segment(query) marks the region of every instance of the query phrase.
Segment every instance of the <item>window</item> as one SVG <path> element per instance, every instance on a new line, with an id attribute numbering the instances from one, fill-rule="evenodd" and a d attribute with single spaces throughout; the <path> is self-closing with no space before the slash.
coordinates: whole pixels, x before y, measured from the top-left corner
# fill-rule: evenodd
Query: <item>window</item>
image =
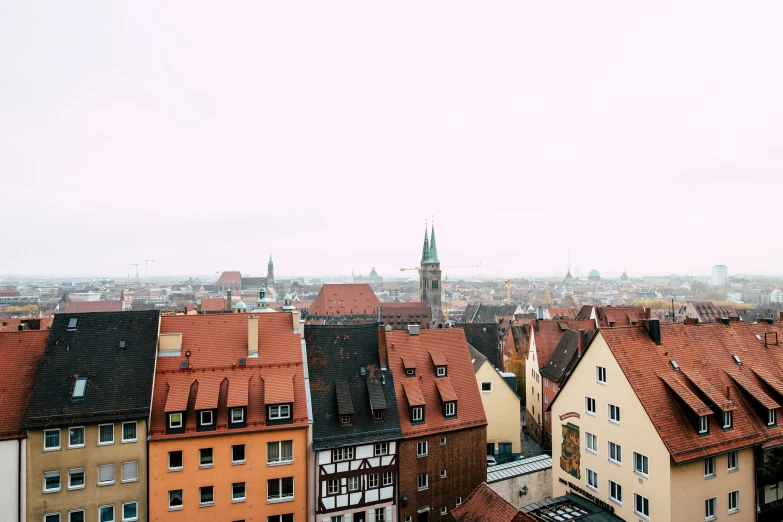
<path id="1" fill-rule="evenodd" d="M 203 448 L 199 450 L 199 467 L 212 467 L 214 463 L 213 458 L 213 448 Z"/>
<path id="2" fill-rule="evenodd" d="M 728 511 L 730 514 L 739 511 L 739 490 L 728 493 Z"/>
<path id="3" fill-rule="evenodd" d="M 69 522 L 85 522 L 85 509 L 80 509 L 76 510 L 69 511 Z"/>
<path id="4" fill-rule="evenodd" d="M 634 513 L 645 518 L 649 519 L 649 500 L 641 495 L 634 493 Z"/>
<path id="5" fill-rule="evenodd" d="M 245 501 L 246 497 L 246 489 L 245 482 L 241 482 L 237 483 L 232 483 L 232 502 L 236 502 Z"/>
<path id="6" fill-rule="evenodd" d="M 74 383 L 72 394 L 72 399 L 80 399 L 84 398 L 86 390 L 87 382 L 87 378 L 77 378 Z"/>
<path id="7" fill-rule="evenodd" d="M 449 417 L 456 416 L 456 403 L 454 402 L 449 402 L 445 404 L 445 411 L 444 413 L 446 417 Z"/>
<path id="8" fill-rule="evenodd" d="M 289 501 L 294 499 L 294 481 L 293 477 L 286 477 L 288 478 L 283 478 L 268 480 L 268 502 L 276 502 Z"/>
<path id="9" fill-rule="evenodd" d="M 327 484 L 327 494 L 331 495 L 338 494 L 340 491 L 339 480 L 329 480 Z"/>
<path id="10" fill-rule="evenodd" d="M 622 460 L 621 450 L 621 446 L 617 444 L 610 441 L 608 444 L 609 450 L 609 454 L 608 459 L 612 462 L 617 464 L 621 464 Z"/>
<path id="11" fill-rule="evenodd" d="M 374 447 L 374 454 L 375 456 L 386 455 L 388 454 L 388 444 L 387 442 L 383 442 L 381 443 L 376 443 Z"/>
<path id="12" fill-rule="evenodd" d="M 717 498 L 713 497 L 705 501 L 705 521 L 713 520 L 717 518 L 715 514 L 716 508 Z"/>
<path id="13" fill-rule="evenodd" d="M 417 456 L 420 457 L 427 456 L 428 454 L 428 442 L 426 441 L 419 441 L 421 442 L 417 442 Z"/>
<path id="14" fill-rule="evenodd" d="M 182 490 L 170 490 L 169 493 L 169 510 L 181 510 L 183 506 L 183 499 Z"/>
<path id="15" fill-rule="evenodd" d="M 386 520 L 385 517 L 385 510 L 382 508 L 376 508 L 375 511 L 375 521 L 378 522 L 383 522 Z"/>
<path id="16" fill-rule="evenodd" d="M 705 416 L 700 416 L 699 419 L 699 428 L 698 433 L 700 434 L 704 434 L 708 433 L 709 426 L 708 422 L 708 418 Z"/>
<path id="17" fill-rule="evenodd" d="M 121 483 L 134 482 L 138 480 L 138 461 L 130 461 L 128 462 L 122 462 L 122 471 Z"/>
<path id="18" fill-rule="evenodd" d="M 417 476 L 417 486 L 418 490 L 423 490 L 428 489 L 428 475 L 426 474 L 422 474 Z"/>
<path id="19" fill-rule="evenodd" d="M 245 444 L 239 445 L 232 445 L 232 464 L 240 464 L 245 463 Z"/>
<path id="20" fill-rule="evenodd" d="M 715 462 L 715 457 L 708 457 L 704 459 L 704 477 L 707 478 L 713 477 L 716 475 Z"/>
<path id="21" fill-rule="evenodd" d="M 586 449 L 592 453 L 597 454 L 597 448 L 598 450 L 597 441 L 597 436 L 589 432 L 585 432 L 586 438 Z"/>
<path id="22" fill-rule="evenodd" d="M 440 514 L 442 515 L 446 515 L 447 513 L 447 508 L 446 506 L 442 506 L 440 510 Z"/>
<path id="23" fill-rule="evenodd" d="M 348 447 L 346 448 L 340 448 L 332 450 L 332 461 L 336 462 L 353 459 L 353 447 Z"/>
<path id="24" fill-rule="evenodd" d="M 727 454 L 728 467 L 728 471 L 730 472 L 738 470 L 738 451 L 732 451 Z"/>
<path id="25" fill-rule="evenodd" d="M 44 522 L 61 522 L 60 514 L 58 513 L 51 513 L 49 514 L 45 514 L 44 517 Z"/>
<path id="26" fill-rule="evenodd" d="M 442 478 L 442 479 L 447 477 L 447 469 L 446 471 L 445 469 L 440 471 L 440 478 Z"/>
<path id="27" fill-rule="evenodd" d="M 422 421 L 423 419 L 423 407 L 413 407 L 412 410 L 411 417 L 412 415 L 412 420 L 413 422 Z"/>
<path id="28" fill-rule="evenodd" d="M 548 378 L 545 377 L 544 380 L 544 387 L 548 389 L 549 385 L 548 385 L 549 383 Z"/>
<path id="29" fill-rule="evenodd" d="M 586 413 L 587 413 L 591 415 L 596 415 L 596 403 L 594 398 L 586 397 L 585 398 L 585 407 Z"/>
<path id="30" fill-rule="evenodd" d="M 481 392 L 484 393 L 491 393 L 492 391 L 492 382 L 481 382 Z"/>
<path id="31" fill-rule="evenodd" d="M 75 427 L 73 428 L 69 428 L 69 448 L 84 447 L 85 443 L 85 431 L 84 427 Z"/>
<path id="32" fill-rule="evenodd" d="M 214 504 L 214 486 L 205 486 L 199 488 L 200 494 L 200 506 L 210 506 Z"/>
<path id="33" fill-rule="evenodd" d="M 597 491 L 598 487 L 598 474 L 594 471 L 590 469 L 587 469 L 587 480 L 586 482 L 588 487 Z"/>
<path id="34" fill-rule="evenodd" d="M 181 450 L 179 451 L 173 451 L 168 453 L 168 467 L 169 471 L 177 471 L 183 469 L 183 455 Z"/>
<path id="35" fill-rule="evenodd" d="M 768 418 L 767 425 L 770 426 L 775 426 L 776 424 L 776 410 L 774 409 L 769 409 L 768 412 Z"/>
<path id="36" fill-rule="evenodd" d="M 379 483 L 379 478 L 378 474 L 370 474 L 368 477 L 368 487 L 371 488 L 377 488 Z"/>
<path id="37" fill-rule="evenodd" d="M 415 369 L 406 369 L 406 377 L 414 377 L 415 375 Z"/>
<path id="38" fill-rule="evenodd" d="M 384 410 L 373 410 L 373 419 L 376 420 L 383 420 L 384 418 Z"/>
<path id="39" fill-rule="evenodd" d="M 114 522 L 114 505 L 108 505 L 99 507 L 99 522 Z"/>
<path id="40" fill-rule="evenodd" d="M 114 484 L 115 480 L 115 475 L 114 464 L 105 464 L 98 466 L 98 485 L 107 485 Z"/>
<path id="41" fill-rule="evenodd" d="M 557 393 L 557 384 L 555 383 L 553 383 L 553 392 L 556 393 Z"/>
<path id="42" fill-rule="evenodd" d="M 200 414 L 200 424 L 203 426 L 209 426 L 213 424 L 213 413 L 210 409 L 205 411 L 201 411 Z"/>
<path id="43" fill-rule="evenodd" d="M 138 503 L 134 501 L 132 502 L 126 502 L 122 504 L 122 522 L 130 522 L 138 520 Z"/>
<path id="44" fill-rule="evenodd" d="M 334 516 L 330 517 L 330 522 L 343 522 L 343 516 L 341 515 L 336 515 L 338 516 Z"/>
<path id="45" fill-rule="evenodd" d="M 267 517 L 267 522 L 294 522 L 294 516 L 292 512 L 287 514 L 270 516 Z M 340 520 L 334 522 L 342 522 L 342 516 L 339 516 Z"/>
<path id="46" fill-rule="evenodd" d="M 622 505 L 622 486 L 610 480 L 609 483 L 609 499 L 621 505 Z"/>
<path id="47" fill-rule="evenodd" d="M 619 424 L 620 422 L 620 408 L 621 407 L 610 404 L 609 407 L 609 421 L 615 423 Z"/>
<path id="48" fill-rule="evenodd" d="M 169 428 L 172 429 L 183 428 L 183 413 L 170 413 L 169 416 Z"/>
<path id="49" fill-rule="evenodd" d="M 437 368 L 436 366 L 436 376 L 439 377 L 444 377 L 447 375 L 447 371 L 446 367 L 442 366 L 438 366 Z"/>
<path id="50" fill-rule="evenodd" d="M 341 417 L 340 415 L 340 420 L 341 424 L 351 424 L 352 422 L 352 415 L 342 415 Z"/>
<path id="51" fill-rule="evenodd" d="M 441 437 L 440 440 L 440 445 L 443 446 L 447 445 L 447 441 L 446 437 Z"/>
<path id="52" fill-rule="evenodd" d="M 549 414 L 550 413 L 546 412 L 544 414 L 544 419 L 547 423 L 549 420 Z"/>
<path id="53" fill-rule="evenodd" d="M 244 412 L 243 408 L 232 408 L 231 411 L 231 423 L 243 423 L 244 421 Z"/>
<path id="54" fill-rule="evenodd" d="M 359 484 L 358 477 L 354 476 L 350 477 L 348 477 L 347 482 L 347 486 L 349 491 L 355 491 L 359 489 Z"/>
<path id="55" fill-rule="evenodd" d="M 120 340 L 118 346 L 118 347 L 122 349 L 127 347 L 127 342 L 124 340 Z"/>
<path id="56" fill-rule="evenodd" d="M 604 385 L 606 384 L 606 367 L 596 366 L 596 379 L 597 383 Z"/>
<path id="57" fill-rule="evenodd" d="M 49 492 L 53 492 L 60 491 L 61 486 L 60 483 L 60 471 L 52 471 L 44 473 L 44 485 L 43 490 L 45 493 Z"/>
<path id="58" fill-rule="evenodd" d="M 114 443 L 114 424 L 103 424 L 98 426 L 99 436 L 98 445 L 106 445 Z"/>
<path id="59" fill-rule="evenodd" d="M 293 463 L 293 441 L 291 440 L 285 441 L 271 442 L 267 443 L 267 464 L 276 464 Z"/>
<path id="60" fill-rule="evenodd" d="M 76 330 L 78 322 L 78 318 L 73 317 L 69 319 L 69 321 L 67 329 L 70 331 Z"/>
<path id="61" fill-rule="evenodd" d="M 438 289 L 438 282 L 437 280 L 433 280 L 432 283 L 432 289 Z"/>
<path id="62" fill-rule="evenodd" d="M 547 395 L 545 393 L 544 398 L 544 403 L 548 405 L 549 403 L 549 399 Z"/>
<path id="63" fill-rule="evenodd" d="M 725 411 L 727 412 L 723 412 L 723 429 L 729 429 L 733 427 L 733 412 L 731 411 Z"/>
<path id="64" fill-rule="evenodd" d="M 269 419 L 272 420 L 286 419 L 290 418 L 290 405 L 284 404 L 286 405 L 279 405 L 269 406 Z"/>
<path id="65" fill-rule="evenodd" d="M 648 477 L 649 475 L 649 460 L 647 456 L 635 452 L 633 453 L 634 461 L 634 472 L 643 476 Z"/>
<path id="66" fill-rule="evenodd" d="M 383 475 L 382 482 L 383 486 L 387 486 L 392 485 L 393 481 L 393 476 L 392 472 L 384 472 Z"/>
<path id="67" fill-rule="evenodd" d="M 44 451 L 51 451 L 60 450 L 60 429 L 54 429 L 50 430 L 44 430 Z"/>
<path id="68" fill-rule="evenodd" d="M 68 489 L 83 489 L 85 486 L 85 477 L 84 468 L 78 468 L 74 469 L 69 469 L 68 478 Z"/>
<path id="69" fill-rule="evenodd" d="M 131 442 L 137 442 L 137 421 L 130 422 L 124 422 L 122 425 L 122 443 Z"/>
<path id="70" fill-rule="evenodd" d="M 456 504 L 457 506 L 461 505 L 462 501 L 462 498 L 461 497 L 457 497 L 456 500 Z"/>

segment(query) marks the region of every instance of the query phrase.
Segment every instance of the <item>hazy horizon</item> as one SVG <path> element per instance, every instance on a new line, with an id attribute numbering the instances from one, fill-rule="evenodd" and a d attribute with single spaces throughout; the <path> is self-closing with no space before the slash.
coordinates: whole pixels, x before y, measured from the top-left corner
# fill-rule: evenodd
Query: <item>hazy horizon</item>
<path id="1" fill-rule="evenodd" d="M 25 2 L 14 0 L 0 4 L 0 171 L 4 188 L 3 215 L 8 237 L 0 257 L 0 274 L 128 275 L 129 264 L 155 258 L 148 274 L 209 274 L 230 269 L 264 276 L 270 250 L 279 274 L 367 274 L 373 266 L 384 278 L 405 277 L 398 268 L 418 265 L 426 219 L 434 217 L 442 265 L 481 265 L 484 277 L 565 273 L 570 250 L 571 268 L 632 275 L 709 274 L 713 264 L 727 264 L 730 275 L 779 273 L 783 247 L 773 237 L 781 215 L 775 197 L 783 186 L 783 73 L 777 64 L 783 43 L 781 2 L 666 2 L 649 5 L 609 2 L 582 4 L 444 1 L 422 3 L 229 3 Z M 451 277 L 470 277 L 477 269 L 443 269 Z"/>

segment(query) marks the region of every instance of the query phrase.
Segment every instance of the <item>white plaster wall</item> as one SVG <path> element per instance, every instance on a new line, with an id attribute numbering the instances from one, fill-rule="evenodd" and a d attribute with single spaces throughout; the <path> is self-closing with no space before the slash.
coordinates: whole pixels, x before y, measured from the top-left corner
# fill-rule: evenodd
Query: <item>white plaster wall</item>
<path id="1" fill-rule="evenodd" d="M 549 467 L 548 469 L 488 484 L 491 489 L 514 506 L 518 508 L 541 501 L 548 497 L 552 497 L 552 471 Z M 522 489 L 524 485 L 529 489 L 526 495 L 520 496 L 519 493 Z"/>
<path id="2" fill-rule="evenodd" d="M 2 520 L 12 522 L 18 522 L 19 506 L 19 440 L 7 440 L 5 441 L 0 441 L 0 472 L 0 511 Z"/>

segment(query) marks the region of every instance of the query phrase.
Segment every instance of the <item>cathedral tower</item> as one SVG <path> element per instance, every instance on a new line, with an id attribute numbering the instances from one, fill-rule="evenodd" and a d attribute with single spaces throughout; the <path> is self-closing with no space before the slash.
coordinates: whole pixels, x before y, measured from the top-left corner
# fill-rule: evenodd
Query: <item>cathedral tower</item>
<path id="1" fill-rule="evenodd" d="M 441 323 L 443 319 L 442 315 L 441 272 L 433 223 L 430 239 L 428 241 L 426 225 L 425 232 L 423 250 L 419 273 L 419 300 L 426 303 L 431 309 L 433 325 Z"/>
<path id="2" fill-rule="evenodd" d="M 268 269 L 266 285 L 269 288 L 274 288 L 274 266 L 271 254 L 271 252 L 268 263 Z"/>

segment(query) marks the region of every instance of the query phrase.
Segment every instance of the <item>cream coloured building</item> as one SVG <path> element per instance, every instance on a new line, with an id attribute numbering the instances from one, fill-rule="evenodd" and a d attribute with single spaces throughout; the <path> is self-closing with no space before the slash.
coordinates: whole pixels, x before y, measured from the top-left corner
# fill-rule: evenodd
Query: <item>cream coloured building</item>
<path id="1" fill-rule="evenodd" d="M 553 429 L 553 497 L 572 492 L 595 501 L 625 520 L 675 521 L 756 520 L 754 447 L 775 441 L 782 430 L 760 402 L 776 410 L 775 389 L 760 381 L 756 372 L 764 373 L 764 349 L 746 326 L 739 323 L 696 326 L 662 325 L 652 319 L 643 326 L 603 329 L 588 348 L 551 406 Z M 740 364 L 732 357 L 741 351 Z"/>

